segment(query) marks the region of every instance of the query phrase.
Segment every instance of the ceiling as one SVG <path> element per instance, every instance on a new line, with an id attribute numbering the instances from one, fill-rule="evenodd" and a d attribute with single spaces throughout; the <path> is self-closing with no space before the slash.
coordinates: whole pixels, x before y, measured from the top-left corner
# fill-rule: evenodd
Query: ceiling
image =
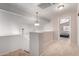
<path id="1" fill-rule="evenodd" d="M 25 20 L 29 22 L 29 24 L 33 24 L 35 22 L 36 18 L 35 19 L 36 15 L 35 13 L 38 11 L 39 13 L 39 19 L 42 24 L 46 24 L 49 23 L 54 16 L 59 14 L 62 13 L 68 12 L 72 12 L 76 11 L 77 4 L 75 3 L 64 3 L 64 7 L 63 10 L 58 10 L 57 7 L 59 4 L 60 3 L 52 4 L 54 3 L 50 3 L 51 5 L 50 6 L 48 5 L 43 4 L 37 3 L 0 3 L 0 9 L 10 12 L 15 13 L 17 15 L 19 15 L 27 19 Z M 43 7 L 44 8 L 41 8 L 40 8 L 39 4 L 40 5 L 42 6 L 43 5 Z M 45 8 L 44 7 L 46 7 L 47 6 L 47 8 Z M 25 21 L 24 20 L 24 22 L 25 22 Z"/>

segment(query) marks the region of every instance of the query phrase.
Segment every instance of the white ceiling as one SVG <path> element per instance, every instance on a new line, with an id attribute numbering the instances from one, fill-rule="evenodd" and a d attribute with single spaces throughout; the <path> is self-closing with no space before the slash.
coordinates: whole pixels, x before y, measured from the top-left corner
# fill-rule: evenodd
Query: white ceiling
<path id="1" fill-rule="evenodd" d="M 35 14 L 38 10 L 39 14 L 39 19 L 40 19 L 42 24 L 45 24 L 50 22 L 51 20 L 51 18 L 55 17 L 53 16 L 60 14 L 58 13 L 72 12 L 76 11 L 77 4 L 75 3 L 64 3 L 64 7 L 63 10 L 58 10 L 57 7 L 59 4 L 54 6 L 53 5 L 47 8 L 43 9 L 42 10 L 39 6 L 38 8 L 39 3 L 0 3 L 0 9 L 1 9 L 5 10 L 9 12 L 16 13 L 18 15 L 20 15 L 28 20 L 25 20 L 29 22 L 29 24 L 33 24 L 36 19 L 35 20 L 35 15 L 37 14 Z M 25 22 L 25 21 L 24 20 L 24 22 Z"/>

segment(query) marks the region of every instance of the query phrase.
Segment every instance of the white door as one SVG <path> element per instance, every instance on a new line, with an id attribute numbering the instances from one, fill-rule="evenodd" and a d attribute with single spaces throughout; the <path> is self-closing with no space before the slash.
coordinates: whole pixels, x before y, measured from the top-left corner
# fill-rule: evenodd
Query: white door
<path id="1" fill-rule="evenodd" d="M 34 32 L 31 32 L 30 35 L 30 50 L 33 56 L 39 56 L 39 34 Z"/>

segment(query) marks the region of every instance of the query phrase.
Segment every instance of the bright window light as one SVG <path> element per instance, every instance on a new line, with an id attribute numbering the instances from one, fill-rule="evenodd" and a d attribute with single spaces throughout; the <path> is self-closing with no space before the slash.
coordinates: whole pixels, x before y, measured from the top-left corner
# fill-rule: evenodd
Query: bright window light
<path id="1" fill-rule="evenodd" d="M 60 24 L 64 23 L 69 22 L 69 19 L 61 19 L 60 22 Z"/>

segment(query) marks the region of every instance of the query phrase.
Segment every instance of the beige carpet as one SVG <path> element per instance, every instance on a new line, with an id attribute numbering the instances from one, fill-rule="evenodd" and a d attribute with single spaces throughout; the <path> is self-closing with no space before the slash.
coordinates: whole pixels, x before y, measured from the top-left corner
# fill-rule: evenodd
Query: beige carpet
<path id="1" fill-rule="evenodd" d="M 41 56 L 79 56 L 79 48 L 76 47 L 71 45 L 71 41 L 57 40 L 59 41 L 56 41 L 50 45 L 46 47 L 48 48 L 44 50 L 41 54 Z"/>

